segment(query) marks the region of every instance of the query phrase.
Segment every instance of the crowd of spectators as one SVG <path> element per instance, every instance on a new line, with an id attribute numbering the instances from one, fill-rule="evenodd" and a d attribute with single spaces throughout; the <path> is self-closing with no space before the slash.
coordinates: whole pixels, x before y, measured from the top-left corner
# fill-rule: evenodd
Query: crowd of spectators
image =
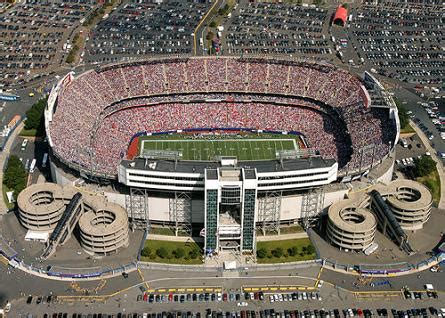
<path id="1" fill-rule="evenodd" d="M 194 39 L 192 35 L 196 26 L 203 16 L 211 6 L 211 2 L 207 0 L 178 0 L 150 1 L 130 0 L 122 3 L 110 16 L 99 23 L 92 33 L 87 47 L 86 62 L 110 62 L 119 61 L 125 58 L 138 57 L 142 55 L 164 55 L 177 54 L 186 55 L 192 52 Z"/>
<path id="2" fill-rule="evenodd" d="M 310 55 L 311 58 L 318 57 L 326 59 L 331 52 L 328 41 L 323 33 L 323 29 L 328 23 L 329 19 L 327 10 L 320 8 L 287 3 L 264 3 L 247 1 L 239 3 L 228 22 L 222 49 L 223 53 L 239 55 L 244 54 L 289 54 Z"/>
<path id="3" fill-rule="evenodd" d="M 64 56 L 68 51 L 64 46 L 72 37 L 74 29 L 97 5 L 97 0 L 24 0 L 16 3 L 11 9 L 0 15 L 0 71 L 1 87 L 9 87 L 15 84 L 23 84 L 44 75 L 48 75 L 56 67 L 62 63 Z"/>
<path id="4" fill-rule="evenodd" d="M 318 150 L 323 157 L 337 159 L 341 169 L 354 170 L 367 164 L 376 163 L 388 152 L 395 135 L 395 125 L 388 117 L 388 109 L 376 110 L 365 106 L 361 82 L 353 75 L 328 65 L 312 64 L 305 62 L 242 58 L 217 58 L 170 59 L 117 65 L 87 72 L 78 77 L 60 91 L 57 106 L 50 128 L 55 153 L 64 160 L 76 164 L 96 173 L 116 174 L 119 161 L 125 154 L 130 140 L 135 133 L 166 131 L 187 128 L 223 128 L 232 127 L 302 132 L 306 137 L 310 146 Z"/>
<path id="5" fill-rule="evenodd" d="M 424 84 L 441 84 L 445 76 L 445 67 L 443 61 L 444 17 L 442 5 L 430 5 L 423 3 L 416 4 L 396 2 L 383 2 L 379 1 L 379 5 L 365 5 L 353 10 L 352 14 L 353 18 L 348 29 L 348 33 L 354 47 L 360 57 L 371 64 L 380 74 L 408 82 Z"/>

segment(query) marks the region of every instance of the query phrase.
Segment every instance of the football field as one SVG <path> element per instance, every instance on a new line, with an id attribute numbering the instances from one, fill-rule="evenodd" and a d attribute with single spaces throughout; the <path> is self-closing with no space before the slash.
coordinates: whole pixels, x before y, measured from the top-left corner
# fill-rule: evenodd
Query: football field
<path id="1" fill-rule="evenodd" d="M 141 148 L 142 152 L 147 151 L 178 151 L 181 155 L 181 160 L 214 161 L 219 156 L 236 156 L 240 161 L 257 160 L 272 160 L 276 159 L 276 152 L 283 150 L 298 150 L 296 139 L 290 139 L 279 138 L 275 139 L 224 139 L 204 140 L 194 139 L 164 140 L 141 139 Z"/>

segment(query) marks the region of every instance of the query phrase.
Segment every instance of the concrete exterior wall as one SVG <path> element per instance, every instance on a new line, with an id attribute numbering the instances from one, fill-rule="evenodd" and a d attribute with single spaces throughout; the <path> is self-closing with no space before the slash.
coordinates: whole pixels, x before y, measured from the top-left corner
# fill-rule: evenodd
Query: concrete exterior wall
<path id="1" fill-rule="evenodd" d="M 154 221 L 168 221 L 170 220 L 169 211 L 169 199 L 165 198 L 149 197 L 148 199 L 148 203 L 149 205 L 148 210 L 149 218 Z"/>
<path id="2" fill-rule="evenodd" d="M 391 182 L 394 169 L 394 161 L 393 161 L 390 168 L 379 177 L 375 179 L 377 180 L 375 181 L 380 182 L 385 184 L 389 184 Z"/>
<path id="3" fill-rule="evenodd" d="M 325 209 L 329 207 L 332 204 L 339 201 L 343 200 L 348 192 L 347 188 L 343 190 L 340 190 L 332 192 L 325 192 L 324 197 L 324 201 L 323 208 Z"/>
<path id="4" fill-rule="evenodd" d="M 280 220 L 283 221 L 288 220 L 297 219 L 301 217 L 302 197 L 303 196 L 291 196 L 287 197 L 282 197 Z"/>
<path id="5" fill-rule="evenodd" d="M 115 203 L 121 206 L 125 209 L 126 209 L 126 196 L 123 194 L 107 192 L 104 193 L 104 194 L 108 201 L 111 202 Z"/>
<path id="6" fill-rule="evenodd" d="M 50 162 L 50 167 L 52 179 L 52 181 L 62 186 L 71 185 L 73 185 L 73 181 L 68 178 L 69 177 L 64 176 L 63 172 L 58 168 L 57 169 L 56 165 L 49 160 Z"/>
<path id="7" fill-rule="evenodd" d="M 193 199 L 191 208 L 192 210 L 192 222 L 195 223 L 204 223 L 204 200 L 194 200 Z"/>

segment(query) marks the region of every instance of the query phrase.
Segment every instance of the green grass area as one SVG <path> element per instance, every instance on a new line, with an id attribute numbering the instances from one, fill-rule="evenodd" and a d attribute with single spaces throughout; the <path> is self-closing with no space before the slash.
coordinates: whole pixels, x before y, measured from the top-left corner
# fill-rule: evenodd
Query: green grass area
<path id="1" fill-rule="evenodd" d="M 35 129 L 28 129 L 22 128 L 24 129 L 20 132 L 20 136 L 25 137 L 36 137 L 37 135 L 37 130 Z"/>
<path id="2" fill-rule="evenodd" d="M 304 232 L 304 229 L 299 225 L 294 225 L 290 226 L 282 227 L 280 230 L 280 234 L 290 234 Z"/>
<path id="3" fill-rule="evenodd" d="M 259 264 L 281 263 L 301 261 L 314 259 L 316 257 L 315 250 L 311 242 L 307 237 L 302 239 L 295 239 L 287 240 L 271 241 L 257 242 L 257 260 Z M 261 258 L 258 254 L 259 254 L 261 249 L 264 249 L 266 253 L 265 257 Z M 277 249 L 281 249 L 283 255 L 278 257 L 279 254 L 276 253 Z M 310 250 L 314 250 L 309 253 L 304 251 L 308 249 L 308 245 Z M 294 247 L 294 254 L 290 251 Z"/>
<path id="4" fill-rule="evenodd" d="M 422 177 L 418 177 L 416 180 L 421 183 L 428 187 L 432 194 L 434 205 L 437 207 L 440 200 L 441 195 L 441 191 L 440 178 L 437 169 L 436 169 L 428 175 Z"/>
<path id="5" fill-rule="evenodd" d="M 295 150 L 299 148 L 295 139 L 232 139 L 192 140 L 190 139 L 186 140 L 182 139 L 178 140 L 149 140 L 141 139 L 141 145 L 143 150 L 168 151 L 178 151 L 182 154 L 181 159 L 186 160 L 213 161 L 218 156 L 236 156 L 240 161 L 247 160 L 271 160 L 276 158 L 276 152 L 283 150 Z"/>
<path id="6" fill-rule="evenodd" d="M 152 234 L 161 235 L 171 236 L 175 236 L 175 232 L 173 229 L 166 227 L 153 227 L 150 229 L 150 233 Z M 179 231 L 178 234 L 178 236 L 188 236 L 188 234 L 184 232 Z"/>
<path id="7" fill-rule="evenodd" d="M 299 225 L 292 225 L 290 226 L 284 226 L 280 228 L 280 235 L 283 234 L 290 234 L 304 232 L 304 229 Z M 277 235 L 279 234 L 275 231 L 266 231 L 266 235 Z M 263 235 L 263 231 L 260 229 L 256 229 L 257 237 L 258 235 L 262 236 Z"/>
<path id="8" fill-rule="evenodd" d="M 149 256 L 141 256 L 142 261 L 163 263 L 174 264 L 202 264 L 202 247 L 193 241 L 185 242 L 165 241 L 157 240 L 147 240 L 144 245 L 144 249 L 149 249 L 150 251 Z M 182 249 L 183 256 L 178 258 L 178 249 Z M 196 258 L 193 258 L 193 251 L 198 251 L 195 254 Z"/>

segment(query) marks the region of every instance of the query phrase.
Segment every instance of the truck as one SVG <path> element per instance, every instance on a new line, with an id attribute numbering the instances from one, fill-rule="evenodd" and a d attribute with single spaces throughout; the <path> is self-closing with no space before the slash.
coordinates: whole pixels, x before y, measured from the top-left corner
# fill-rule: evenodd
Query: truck
<path id="1" fill-rule="evenodd" d="M 36 159 L 33 159 L 30 165 L 29 171 L 31 172 L 29 173 L 33 173 L 35 171 L 36 163 Z"/>
<path id="2" fill-rule="evenodd" d="M 42 168 L 45 168 L 47 164 L 48 157 L 48 153 L 44 153 L 42 160 Z"/>

